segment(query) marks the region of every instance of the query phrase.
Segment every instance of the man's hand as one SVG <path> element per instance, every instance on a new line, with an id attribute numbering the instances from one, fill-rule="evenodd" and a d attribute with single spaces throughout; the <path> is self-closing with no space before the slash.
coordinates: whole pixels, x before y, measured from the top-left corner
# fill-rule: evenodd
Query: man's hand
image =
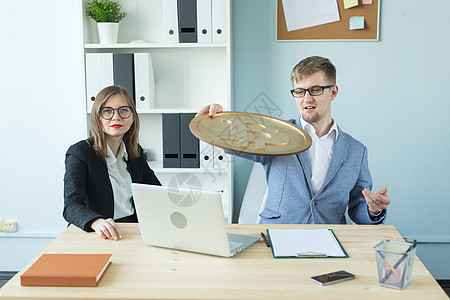
<path id="1" fill-rule="evenodd" d="M 100 218 L 95 221 L 91 224 L 91 228 L 95 231 L 98 236 L 104 239 L 112 239 L 117 240 L 122 238 L 120 230 L 118 226 L 114 221 L 113 219 L 109 218 L 105 220 Z"/>
<path id="2" fill-rule="evenodd" d="M 366 189 L 365 188 L 362 192 L 368 205 L 369 211 L 374 214 L 377 214 L 387 208 L 391 201 L 390 197 L 387 194 L 387 187 L 383 187 L 383 188 L 379 190 L 376 194 L 373 194 L 370 190 Z"/>
<path id="3" fill-rule="evenodd" d="M 217 113 L 219 113 L 223 111 L 223 107 L 219 104 L 214 103 L 206 106 L 199 111 L 196 115 L 197 116 L 201 114 L 209 114 L 209 116 L 213 116 Z"/>

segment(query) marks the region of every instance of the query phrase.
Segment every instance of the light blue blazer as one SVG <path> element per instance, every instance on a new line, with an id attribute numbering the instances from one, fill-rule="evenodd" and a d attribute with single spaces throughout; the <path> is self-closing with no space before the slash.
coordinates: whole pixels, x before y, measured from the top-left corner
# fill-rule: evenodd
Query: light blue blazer
<path id="1" fill-rule="evenodd" d="M 372 221 L 369 216 L 367 204 L 361 190 L 367 188 L 372 190 L 372 181 L 368 165 L 367 147 L 344 132 L 338 127 L 339 134 L 333 150 L 331 161 L 322 186 L 314 196 L 312 192 L 311 169 L 308 151 L 295 155 L 281 156 L 254 156 L 229 152 L 228 153 L 252 160 L 261 163 L 265 169 L 268 186 L 268 196 L 266 206 L 260 215 L 261 219 L 260 223 L 298 224 L 307 223 L 311 215 L 312 222 L 318 224 L 345 224 L 346 220 L 344 215 L 347 208 L 350 218 L 357 224 L 383 224 L 386 217 L 386 209 Z M 301 127 L 300 118 L 289 121 Z"/>

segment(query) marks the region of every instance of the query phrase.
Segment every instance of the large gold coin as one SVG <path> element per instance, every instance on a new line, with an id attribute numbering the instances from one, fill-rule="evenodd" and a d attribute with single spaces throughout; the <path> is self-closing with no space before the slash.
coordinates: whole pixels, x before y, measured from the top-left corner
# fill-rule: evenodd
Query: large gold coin
<path id="1" fill-rule="evenodd" d="M 264 115 L 242 112 L 222 112 L 211 117 L 207 114 L 199 115 L 190 121 L 190 130 L 195 136 L 209 144 L 228 150 L 240 153 L 255 155 L 276 156 L 293 154 L 302 152 L 306 150 L 311 146 L 312 140 L 309 134 L 301 128 L 289 122 L 276 118 Z"/>

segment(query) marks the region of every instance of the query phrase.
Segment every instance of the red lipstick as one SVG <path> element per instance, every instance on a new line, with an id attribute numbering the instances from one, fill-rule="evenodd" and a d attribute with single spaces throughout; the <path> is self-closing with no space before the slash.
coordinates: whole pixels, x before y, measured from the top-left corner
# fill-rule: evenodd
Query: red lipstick
<path id="1" fill-rule="evenodd" d="M 118 124 L 114 124 L 110 126 L 113 128 L 120 128 L 124 126 L 119 124 Z"/>

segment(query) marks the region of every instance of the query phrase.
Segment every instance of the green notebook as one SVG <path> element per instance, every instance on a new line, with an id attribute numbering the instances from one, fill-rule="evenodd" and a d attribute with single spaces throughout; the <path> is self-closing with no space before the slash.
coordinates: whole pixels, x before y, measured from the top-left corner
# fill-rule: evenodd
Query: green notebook
<path id="1" fill-rule="evenodd" d="M 272 251 L 274 258 L 303 258 L 332 257 L 343 258 L 348 257 L 348 255 L 335 235 L 332 229 L 267 229 L 267 233 L 270 241 Z"/>

